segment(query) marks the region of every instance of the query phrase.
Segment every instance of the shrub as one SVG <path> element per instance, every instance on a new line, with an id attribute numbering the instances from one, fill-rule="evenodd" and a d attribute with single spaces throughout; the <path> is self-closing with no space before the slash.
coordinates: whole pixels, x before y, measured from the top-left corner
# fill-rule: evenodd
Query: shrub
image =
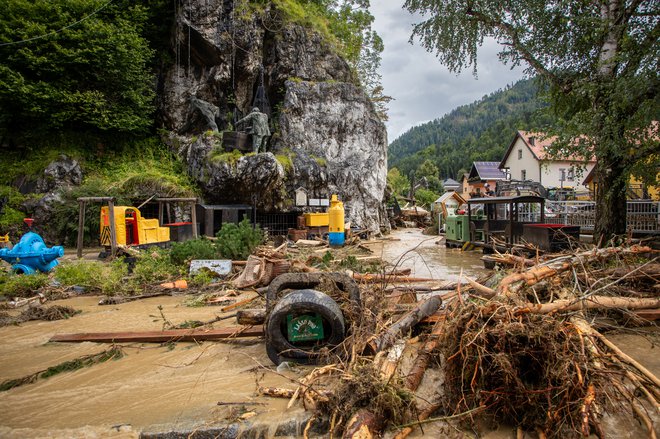
<path id="1" fill-rule="evenodd" d="M 34 295 L 37 290 L 47 285 L 49 280 L 47 275 L 41 273 L 37 273 L 29 275 L 20 275 L 6 272 L 4 273 L 0 273 L 0 290 L 3 295 L 10 297 L 14 296 L 25 297 Z"/>
<path id="2" fill-rule="evenodd" d="M 133 279 L 140 285 L 152 284 L 165 281 L 170 280 L 181 275 L 181 271 L 179 267 L 175 266 L 172 262 L 167 252 L 160 249 L 150 249 L 141 255 L 137 261 L 133 270 Z"/>
<path id="3" fill-rule="evenodd" d="M 80 286 L 89 291 L 100 292 L 107 295 L 124 294 L 134 292 L 136 289 L 135 285 L 125 280 L 128 273 L 128 268 L 122 259 L 117 259 L 108 264 L 95 261 L 65 261 L 56 267 L 55 272 L 55 278 L 64 286 Z"/>
<path id="4" fill-rule="evenodd" d="M 211 241 L 204 239 L 196 239 L 180 243 L 173 243 L 170 252 L 170 259 L 173 265 L 181 266 L 189 264 L 192 259 L 216 259 L 219 253 L 217 248 Z"/>
<path id="5" fill-rule="evenodd" d="M 221 256 L 228 259 L 246 259 L 263 240 L 263 232 L 258 226 L 254 228 L 246 218 L 239 225 L 233 224 L 225 224 L 216 235 L 218 239 L 217 245 Z"/>

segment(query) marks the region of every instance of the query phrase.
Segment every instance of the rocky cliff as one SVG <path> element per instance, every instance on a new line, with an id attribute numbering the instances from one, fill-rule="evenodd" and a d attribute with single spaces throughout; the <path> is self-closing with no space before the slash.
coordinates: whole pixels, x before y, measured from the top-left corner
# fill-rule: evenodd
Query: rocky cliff
<path id="1" fill-rule="evenodd" d="M 337 192 L 346 205 L 347 218 L 354 225 L 376 231 L 389 228 L 382 203 L 386 182 L 386 130 L 347 64 L 319 34 L 296 23 L 271 5 L 255 14 L 240 1 L 192 0 L 182 4 L 177 11 L 175 32 L 172 40 L 176 63 L 162 74 L 159 86 L 159 110 L 162 127 L 171 132 L 171 143 L 188 165 L 190 174 L 201 184 L 207 202 L 226 203 L 250 203 L 255 199 L 259 209 L 277 211 L 292 209 L 295 188 L 303 187 L 311 195 L 321 197 Z M 212 104 L 214 121 L 220 133 L 234 130 L 235 121 L 256 105 L 269 115 L 272 135 L 267 153 L 238 156 L 224 153 L 219 134 L 210 135 L 209 116 L 200 113 L 191 102 L 191 96 Z"/>

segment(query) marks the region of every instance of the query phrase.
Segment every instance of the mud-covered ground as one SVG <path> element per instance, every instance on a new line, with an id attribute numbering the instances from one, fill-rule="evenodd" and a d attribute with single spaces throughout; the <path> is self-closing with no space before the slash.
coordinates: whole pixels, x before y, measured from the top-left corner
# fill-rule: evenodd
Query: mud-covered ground
<path id="1" fill-rule="evenodd" d="M 66 372 L 0 393 L 0 437 L 26 438 L 35 437 L 136 437 L 142 432 L 187 431 L 217 427 L 235 421 L 246 425 L 255 423 L 273 426 L 267 435 L 275 434 L 275 426 L 296 418 L 303 419 L 305 414 L 298 404 L 287 410 L 285 400 L 257 396 L 257 385 L 294 388 L 290 381 L 306 374 L 305 368 L 274 372 L 260 339 L 232 344 L 222 343 L 132 344 L 124 345 L 124 357 L 70 372 Z M 79 297 L 51 302 L 79 309 L 81 313 L 67 320 L 47 322 L 36 321 L 0 328 L 0 382 L 24 376 L 66 361 L 105 350 L 111 345 L 91 343 L 49 343 L 50 337 L 56 333 L 159 330 L 168 322 L 175 325 L 188 320 L 209 320 L 221 312 L 219 307 L 190 307 L 185 305 L 187 296 L 158 297 L 111 306 L 97 306 L 99 297 Z M 366 244 L 374 253 L 402 268 L 412 268 L 412 276 L 456 281 L 462 272 L 475 278 L 483 271 L 479 253 L 447 249 L 434 237 L 423 236 L 418 230 L 400 230 L 391 235 L 389 240 Z M 644 337 L 637 335 L 612 336 L 613 341 L 656 374 L 660 374 L 660 356 Z M 512 429 L 504 427 L 487 433 L 483 437 L 496 438 L 516 437 Z M 415 436 L 439 437 L 444 432 L 430 425 Z M 632 437 L 634 430 L 622 424 L 619 437 Z M 215 327 L 234 326 L 234 319 L 216 323 Z M 425 387 L 442 384 L 425 377 Z"/>

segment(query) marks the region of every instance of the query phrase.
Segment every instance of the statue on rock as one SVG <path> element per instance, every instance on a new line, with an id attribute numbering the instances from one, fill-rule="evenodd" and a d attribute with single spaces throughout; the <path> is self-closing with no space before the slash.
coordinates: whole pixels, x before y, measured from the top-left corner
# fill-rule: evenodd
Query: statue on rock
<path id="1" fill-rule="evenodd" d="M 257 154 L 263 145 L 263 152 L 266 152 L 266 145 L 267 137 L 271 135 L 268 125 L 268 116 L 260 111 L 258 107 L 254 107 L 250 113 L 245 117 L 236 122 L 236 126 L 245 122 L 251 122 L 252 124 L 249 132 L 252 134 L 253 146 L 253 152 Z"/>

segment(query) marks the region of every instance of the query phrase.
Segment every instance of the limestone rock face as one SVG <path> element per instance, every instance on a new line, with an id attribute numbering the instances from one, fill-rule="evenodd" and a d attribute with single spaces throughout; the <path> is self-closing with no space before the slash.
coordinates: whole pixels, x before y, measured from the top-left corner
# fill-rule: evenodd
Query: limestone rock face
<path id="1" fill-rule="evenodd" d="M 63 154 L 62 156 L 50 163 L 45 169 L 42 176 L 37 180 L 37 192 L 48 192 L 57 189 L 81 185 L 83 176 L 82 169 L 77 161 Z"/>
<path id="2" fill-rule="evenodd" d="M 312 173 L 296 171 L 296 178 L 304 187 L 326 184 L 329 192 L 341 194 L 346 210 L 346 216 L 361 227 L 377 231 L 385 215 L 382 199 L 386 186 L 386 157 L 387 141 L 382 122 L 375 116 L 371 102 L 356 86 L 346 83 L 320 83 L 287 81 L 287 90 L 280 119 L 282 143 L 295 152 L 303 151 L 308 155 L 321 158 L 325 165 L 325 177 L 319 178 Z"/>
<path id="3" fill-rule="evenodd" d="M 348 65 L 316 32 L 293 23 L 271 5 L 260 16 L 249 16 L 231 8 L 234 2 L 215 0 L 192 0 L 182 5 L 176 18 L 176 30 L 172 39 L 177 62 L 162 73 L 159 85 L 159 112 L 161 125 L 172 133 L 170 138 L 193 176 L 203 189 L 205 201 L 215 203 L 256 203 L 260 210 L 277 211 L 293 209 L 294 190 L 302 186 L 315 198 L 338 194 L 346 205 L 346 217 L 353 225 L 376 231 L 389 228 L 383 204 L 387 167 L 385 127 L 362 89 L 356 85 L 355 76 Z M 269 153 L 244 156 L 238 160 L 225 154 L 216 138 L 205 134 L 210 125 L 196 113 L 190 102 L 191 95 L 218 107 L 216 122 L 220 132 L 233 131 L 235 122 L 256 105 L 269 115 L 272 135 L 268 148 Z"/>

